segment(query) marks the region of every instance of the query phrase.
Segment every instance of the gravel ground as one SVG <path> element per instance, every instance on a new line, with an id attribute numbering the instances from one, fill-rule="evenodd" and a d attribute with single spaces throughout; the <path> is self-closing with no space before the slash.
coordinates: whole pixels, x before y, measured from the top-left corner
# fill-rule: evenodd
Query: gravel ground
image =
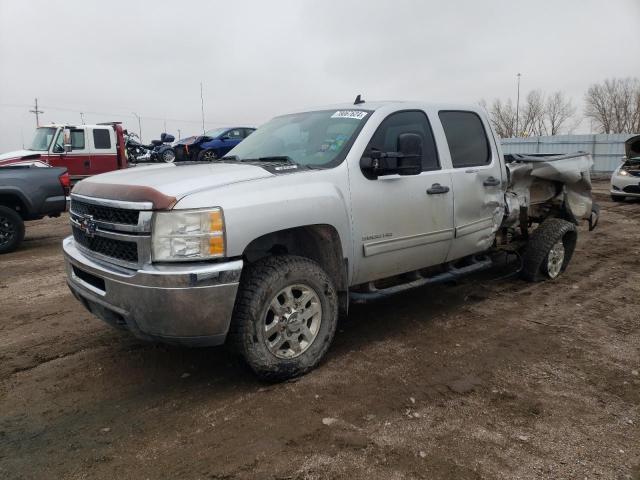
<path id="1" fill-rule="evenodd" d="M 556 281 L 537 284 L 501 278 L 512 266 L 504 266 L 455 284 L 421 289 L 374 304 L 353 307 L 350 318 L 341 324 L 333 347 L 319 369 L 296 381 L 273 385 L 260 383 L 245 366 L 223 348 L 187 349 L 143 343 L 98 321 L 80 307 L 65 286 L 60 243 L 69 231 L 66 218 L 41 220 L 28 225 L 25 245 L 18 251 L 0 258 L 0 478 L 19 479 L 236 479 L 474 479 L 479 478 L 640 479 L 640 202 L 611 203 L 606 195 L 606 184 L 598 181 L 595 191 L 604 211 L 596 232 L 580 231 L 578 248 L 567 272 Z"/>

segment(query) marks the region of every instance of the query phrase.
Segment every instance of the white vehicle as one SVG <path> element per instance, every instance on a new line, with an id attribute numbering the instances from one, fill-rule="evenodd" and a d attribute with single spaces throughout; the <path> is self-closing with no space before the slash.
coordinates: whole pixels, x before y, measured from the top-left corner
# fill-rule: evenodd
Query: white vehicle
<path id="1" fill-rule="evenodd" d="M 617 201 L 624 201 L 626 197 L 634 198 L 640 198 L 640 135 L 629 138 L 625 143 L 625 155 L 620 166 L 613 172 L 611 179 L 611 188 L 610 192 L 612 200 Z"/>
<path id="2" fill-rule="evenodd" d="M 491 253 L 504 249 L 523 252 L 523 274 L 528 280 L 556 279 L 569 264 L 577 239 L 577 223 L 586 218 L 594 228 L 597 218 L 591 198 L 590 155 L 580 154 L 541 157 L 513 155 L 505 158 L 483 110 L 477 106 L 439 105 L 411 102 L 365 103 L 358 98 L 355 104 L 332 106 L 280 116 L 272 119 L 219 160 L 200 164 L 173 164 L 109 173 L 81 181 L 73 190 L 70 213 L 73 235 L 63 242 L 69 286 L 74 294 L 90 311 L 113 326 L 127 329 L 141 338 L 191 345 L 233 344 L 259 376 L 277 380 L 303 374 L 318 364 L 332 343 L 340 311 L 346 315 L 350 301 L 366 301 L 410 288 L 447 280 L 491 266 Z"/>

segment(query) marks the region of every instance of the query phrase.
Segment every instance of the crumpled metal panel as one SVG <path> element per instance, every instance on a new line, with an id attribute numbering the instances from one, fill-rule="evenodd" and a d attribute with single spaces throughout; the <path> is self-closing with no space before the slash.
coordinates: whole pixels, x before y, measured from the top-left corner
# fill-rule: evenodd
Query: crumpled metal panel
<path id="1" fill-rule="evenodd" d="M 590 170 L 594 162 L 589 154 L 581 152 L 576 154 L 553 156 L 511 155 L 514 161 L 508 165 L 510 176 L 510 183 L 506 196 L 509 210 L 502 225 L 512 225 L 517 221 L 518 215 L 514 212 L 523 206 L 530 208 L 538 204 L 543 204 L 547 202 L 564 201 L 576 219 L 588 219 L 591 215 L 593 200 L 592 201 Z M 562 192 L 558 195 L 557 186 L 558 182 L 562 184 Z"/>

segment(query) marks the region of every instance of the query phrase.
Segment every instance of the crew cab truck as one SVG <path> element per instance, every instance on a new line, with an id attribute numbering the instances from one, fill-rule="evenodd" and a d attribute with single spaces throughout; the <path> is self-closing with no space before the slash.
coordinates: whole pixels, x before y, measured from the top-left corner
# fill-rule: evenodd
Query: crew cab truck
<path id="1" fill-rule="evenodd" d="M 57 217 L 66 210 L 66 199 L 69 194 L 70 184 L 70 178 L 65 168 L 51 167 L 37 160 L 33 160 L 0 167 L 0 254 L 11 252 L 17 248 L 24 239 L 25 231 L 24 221 L 36 220 L 46 217 Z"/>
<path id="2" fill-rule="evenodd" d="M 66 168 L 72 180 L 76 181 L 94 175 L 128 167 L 122 126 L 117 121 L 103 124 L 85 125 L 48 124 L 37 128 L 32 142 L 29 149 L 11 152 L 0 155 L 0 166 L 31 160 L 38 160 L 53 166 Z"/>
<path id="3" fill-rule="evenodd" d="M 598 220 L 591 198 L 590 155 L 581 154 L 552 157 L 504 156 L 484 113 L 479 107 L 402 102 L 358 103 L 282 115 L 266 123 L 221 159 L 208 163 L 160 165 L 96 176 L 78 183 L 72 193 L 70 213 L 73 235 L 63 241 L 69 288 L 87 309 L 113 326 L 127 329 L 142 338 L 191 345 L 216 345 L 226 342 L 239 351 L 259 377 L 275 380 L 301 375 L 316 366 L 326 353 L 335 333 L 339 313 L 346 314 L 350 300 L 365 301 L 409 288 L 453 278 L 491 265 L 490 253 L 500 249 L 523 252 L 523 274 L 528 280 L 556 279 L 569 264 L 577 239 L 577 224 L 587 219 L 593 228 Z"/>

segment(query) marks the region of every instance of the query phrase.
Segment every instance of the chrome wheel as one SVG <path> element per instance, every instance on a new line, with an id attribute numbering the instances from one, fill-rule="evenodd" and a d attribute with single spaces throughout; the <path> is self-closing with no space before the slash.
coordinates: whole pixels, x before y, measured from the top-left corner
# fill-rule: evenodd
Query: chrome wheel
<path id="1" fill-rule="evenodd" d="M 310 287 L 303 284 L 296 284 L 284 288 L 274 296 L 269 305 L 264 321 L 264 340 L 268 350 L 277 358 L 286 359 L 294 358 L 305 352 L 311 345 L 318 335 L 322 318 L 322 307 L 318 294 Z"/>
<path id="2" fill-rule="evenodd" d="M 552 279 L 556 278 L 561 272 L 564 263 L 565 255 L 565 250 L 564 245 L 562 239 L 555 243 L 552 247 L 547 257 L 547 270 L 548 276 Z"/>
<path id="3" fill-rule="evenodd" d="M 173 163 L 175 160 L 175 154 L 173 150 L 167 150 L 162 154 L 162 158 L 165 163 Z"/>

